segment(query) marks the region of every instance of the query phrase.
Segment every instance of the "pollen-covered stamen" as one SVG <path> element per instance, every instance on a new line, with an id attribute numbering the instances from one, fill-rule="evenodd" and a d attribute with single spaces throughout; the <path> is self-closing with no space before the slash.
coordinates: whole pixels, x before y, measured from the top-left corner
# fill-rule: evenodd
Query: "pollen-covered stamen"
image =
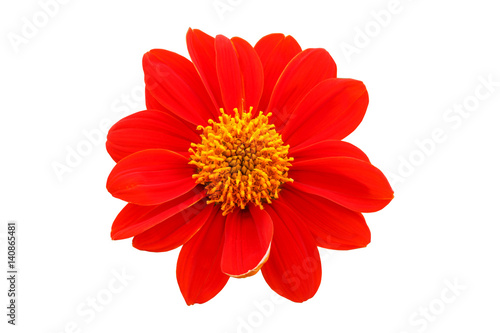
<path id="1" fill-rule="evenodd" d="M 197 130 L 203 130 L 201 136 L 202 142 L 198 144 L 192 143 L 190 163 L 197 167 L 197 171 L 193 176 L 197 183 L 205 185 L 209 199 L 207 203 L 219 203 L 224 216 L 233 211 L 235 207 L 245 208 L 247 204 L 251 202 L 263 209 L 262 202 L 272 203 L 272 199 L 277 199 L 282 183 L 294 181 L 288 177 L 288 172 L 292 158 L 287 157 L 289 146 L 283 144 L 280 134 L 276 132 L 273 124 L 269 124 L 268 119 L 271 113 L 264 115 L 262 111 L 254 118 L 252 118 L 252 107 L 249 112 L 240 112 L 236 108 L 234 118 L 226 114 L 222 108 L 218 123 L 210 119 L 207 127 L 199 126 Z"/>

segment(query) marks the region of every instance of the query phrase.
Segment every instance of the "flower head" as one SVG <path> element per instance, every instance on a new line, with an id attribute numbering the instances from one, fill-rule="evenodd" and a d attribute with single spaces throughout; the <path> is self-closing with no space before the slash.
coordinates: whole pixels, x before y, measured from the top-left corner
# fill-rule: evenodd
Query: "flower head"
<path id="1" fill-rule="evenodd" d="M 290 163 L 294 159 L 287 156 L 289 146 L 285 146 L 279 133 L 274 130 L 274 125 L 269 123 L 268 116 L 263 115 L 262 111 L 254 118 L 251 111 L 240 113 L 238 109 L 234 109 L 235 117 L 229 117 L 222 108 L 218 123 L 209 119 L 210 126 L 205 127 L 199 126 L 203 131 L 201 143 L 195 144 L 196 150 L 189 149 L 192 154 L 190 164 L 196 165 L 197 171 L 193 177 L 196 182 L 205 186 L 208 199 L 207 203 L 220 203 L 223 216 L 233 212 L 235 208 L 245 209 L 248 203 L 252 203 L 262 209 L 264 203 L 272 204 L 272 199 L 277 199 L 282 185 L 292 180 L 287 177 Z"/>
<path id="2" fill-rule="evenodd" d="M 133 246 L 141 250 L 157 252 L 168 251 L 182 245 L 177 264 L 177 280 L 187 304 L 204 303 L 219 293 L 230 277 L 247 277 L 261 271 L 269 286 L 280 295 L 296 302 L 306 301 L 315 294 L 321 282 L 321 264 L 317 247 L 346 250 L 364 247 L 370 242 L 370 231 L 361 213 L 379 211 L 393 199 L 393 192 L 386 178 L 360 149 L 342 140 L 356 128 L 364 117 L 368 103 L 368 94 L 362 81 L 336 78 L 336 64 L 325 49 L 302 49 L 291 36 L 276 34 L 266 35 L 253 47 L 241 38 L 212 37 L 198 30 L 189 29 L 186 38 L 191 61 L 171 51 L 154 49 L 144 55 L 143 64 L 145 74 L 147 110 L 138 112 L 120 120 L 110 129 L 106 145 L 109 154 L 117 163 L 109 175 L 107 189 L 114 196 L 128 202 L 113 223 L 111 235 L 114 240 L 133 237 Z"/>

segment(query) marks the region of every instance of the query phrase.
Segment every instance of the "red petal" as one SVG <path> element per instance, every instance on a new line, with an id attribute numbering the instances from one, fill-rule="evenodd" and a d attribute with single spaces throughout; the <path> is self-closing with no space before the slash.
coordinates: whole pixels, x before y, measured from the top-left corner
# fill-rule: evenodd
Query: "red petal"
<path id="1" fill-rule="evenodd" d="M 187 35 L 187 45 L 190 56 L 214 104 L 218 109 L 223 107 L 223 105 L 219 83 L 216 70 L 215 49 L 215 39 L 212 37 L 199 30 L 189 28 Z"/>
<path id="2" fill-rule="evenodd" d="M 106 148 L 111 157 L 117 162 L 123 158 L 133 153 L 147 149 L 160 148 L 169 150 L 183 154 L 188 154 L 188 150 L 192 142 L 198 142 L 200 139 L 199 135 L 195 133 L 195 127 L 190 123 L 182 121 L 170 113 L 158 111 L 149 110 L 135 113 L 122 119 L 112 126 L 108 133 L 106 145 Z"/>
<path id="3" fill-rule="evenodd" d="M 273 90 L 279 78 L 286 66 L 298 53 L 302 51 L 300 46 L 292 36 L 285 36 L 282 34 L 270 34 L 260 39 L 254 47 L 262 62 L 264 73 L 264 88 L 258 109 L 258 111 L 264 111 L 266 110 Z"/>
<path id="4" fill-rule="evenodd" d="M 244 110 L 248 110 L 252 106 L 256 112 L 263 89 L 264 81 L 264 75 L 262 65 L 259 57 L 252 46 L 246 41 L 238 37 L 233 37 L 231 40 L 237 53 L 243 82 L 244 96 L 245 101 Z"/>
<path id="5" fill-rule="evenodd" d="M 319 195 L 331 200 L 351 210 L 362 212 L 372 212 L 380 210 L 388 204 L 393 198 L 393 192 L 388 181 L 381 171 L 369 163 L 361 160 L 349 157 L 328 157 L 294 162 L 290 170 L 289 175 L 295 181 L 290 186 L 308 193 Z"/>
<path id="6" fill-rule="evenodd" d="M 322 49 L 308 49 L 303 51 L 293 58 L 283 71 L 272 93 L 267 111 L 273 113 L 271 121 L 275 124 L 277 129 L 281 130 L 302 99 L 311 89 L 322 81 L 336 76 L 336 64 L 326 50 Z"/>
<path id="7" fill-rule="evenodd" d="M 311 90 L 300 103 L 291 116 L 286 125 L 281 133 L 284 140 L 292 146 L 305 145 L 312 142 L 330 139 L 335 139 L 340 140 L 352 132 L 361 122 L 365 114 L 368 104 L 368 94 L 364 85 L 361 81 L 349 79 L 338 79 L 334 78 L 323 81 Z"/>
<path id="8" fill-rule="evenodd" d="M 216 59 L 216 68 L 222 95 L 222 99 L 224 104 L 224 109 L 227 114 L 233 114 L 233 109 L 237 108 L 242 111 L 244 97 L 243 86 L 240 68 L 236 52 L 231 41 L 226 37 L 218 34 L 215 39 Z"/>
<path id="9" fill-rule="evenodd" d="M 351 249 L 363 247 L 370 243 L 371 235 L 368 227 L 362 214 L 345 208 L 329 200 L 316 195 L 290 190 L 284 188 L 280 193 L 280 200 L 293 210 L 298 218 L 306 225 L 311 232 L 318 246 L 333 249 Z"/>
<path id="10" fill-rule="evenodd" d="M 192 213 L 192 209 L 199 209 L 199 206 L 205 206 L 205 201 L 199 201 L 205 197 L 204 188 L 200 185 L 187 193 L 160 205 L 148 206 L 144 206 L 132 204 L 127 204 L 117 216 L 112 226 L 111 238 L 115 240 L 128 238 L 140 234 L 175 215 L 176 214 L 184 215 Z"/>
<path id="11" fill-rule="evenodd" d="M 244 277 L 254 275 L 266 261 L 268 256 L 273 235 L 273 222 L 266 212 L 255 206 L 250 206 L 250 209 L 239 210 L 228 215 L 225 227 L 225 241 L 221 264 L 222 271 L 226 274 L 233 277 Z"/>
<path id="12" fill-rule="evenodd" d="M 334 250 L 339 250 L 344 251 L 356 249 L 360 248 L 360 246 L 354 246 L 331 242 L 329 242 L 326 246 L 322 246 L 322 247 Z M 319 244 L 318 246 L 320 246 Z M 364 247 L 366 247 L 365 245 Z"/>
<path id="13" fill-rule="evenodd" d="M 221 291 L 230 277 L 221 271 L 220 264 L 222 255 L 224 240 L 224 226 L 225 218 L 217 208 L 214 218 L 208 219 L 204 225 L 181 249 L 177 264 L 177 280 L 182 294 L 187 304 L 203 303 L 208 301 Z"/>
<path id="14" fill-rule="evenodd" d="M 187 59 L 175 53 L 166 50 L 154 49 L 145 54 L 143 58 L 143 65 L 145 76 L 146 88 L 151 94 L 162 106 L 171 111 L 178 116 L 196 125 L 205 125 L 209 119 L 214 118 L 218 113 L 218 111 L 212 102 L 193 64 Z"/>
<path id="15" fill-rule="evenodd" d="M 318 250 L 309 230 L 296 217 L 294 212 L 277 200 L 265 208 L 272 220 L 274 225 L 274 232 L 269 259 L 262 269 L 262 273 L 266 281 L 271 288 L 280 295 L 294 302 L 302 302 L 314 296 L 319 287 L 321 280 L 321 265 Z"/>
<path id="16" fill-rule="evenodd" d="M 326 157 L 350 157 L 362 160 L 362 161 L 369 162 L 369 160 L 365 153 L 355 146 L 347 142 L 335 140 L 326 140 L 310 144 L 307 146 L 302 145 L 300 148 L 291 147 L 289 155 L 294 158 L 295 162 Z"/>
<path id="17" fill-rule="evenodd" d="M 128 156 L 117 163 L 109 175 L 107 183 L 107 189 L 113 196 L 128 202 L 143 205 L 155 205 L 160 204 L 178 197 L 194 188 L 196 184 L 192 178 L 194 167 L 188 164 L 188 158 L 172 151 L 160 149 L 151 149 L 138 152 Z"/>
<path id="18" fill-rule="evenodd" d="M 145 98 L 146 108 L 149 110 L 157 110 L 166 112 L 170 112 L 153 97 L 151 93 L 148 89 L 145 89 Z"/>
<path id="19" fill-rule="evenodd" d="M 136 249 L 154 252 L 160 252 L 169 251 L 182 245 L 188 241 L 204 224 L 211 215 L 214 205 L 206 205 L 205 201 L 199 201 L 198 203 L 187 208 L 172 216 L 153 227 L 135 236 L 133 240 L 133 245 Z"/>
<path id="20" fill-rule="evenodd" d="M 263 37 L 255 44 L 254 48 L 258 54 L 261 59 L 265 59 L 267 61 L 275 47 L 281 43 L 285 39 L 285 35 L 281 33 L 272 33 L 274 34 L 269 34 Z"/>

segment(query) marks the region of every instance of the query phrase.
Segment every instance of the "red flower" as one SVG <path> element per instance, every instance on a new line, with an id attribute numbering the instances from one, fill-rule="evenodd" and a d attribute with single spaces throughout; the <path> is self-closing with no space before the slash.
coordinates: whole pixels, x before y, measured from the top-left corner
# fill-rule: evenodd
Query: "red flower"
<path id="1" fill-rule="evenodd" d="M 368 103 L 367 90 L 361 81 L 336 78 L 336 64 L 325 49 L 302 49 L 291 36 L 272 34 L 264 37 L 253 47 L 241 38 L 211 37 L 201 31 L 190 29 L 187 34 L 187 45 L 192 61 L 170 51 L 154 49 L 144 55 L 143 64 L 145 74 L 147 110 L 135 113 L 117 122 L 109 131 L 106 148 L 117 163 L 109 175 L 106 188 L 113 196 L 128 202 L 113 223 L 111 237 L 116 240 L 133 237 L 133 246 L 141 250 L 158 252 L 171 250 L 182 245 L 177 265 L 177 277 L 180 289 L 188 305 L 207 302 L 222 289 L 230 277 L 247 277 L 261 270 L 270 287 L 280 295 L 298 303 L 313 297 L 320 285 L 321 265 L 317 247 L 342 250 L 364 247 L 370 242 L 370 232 L 361 213 L 379 211 L 392 200 L 393 192 L 385 176 L 372 164 L 361 150 L 342 140 L 356 128 L 364 116 Z"/>

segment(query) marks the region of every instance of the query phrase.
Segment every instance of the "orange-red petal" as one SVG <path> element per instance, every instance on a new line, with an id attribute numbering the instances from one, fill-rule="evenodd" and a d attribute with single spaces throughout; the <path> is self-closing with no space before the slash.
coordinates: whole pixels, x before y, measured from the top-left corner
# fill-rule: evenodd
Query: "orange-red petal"
<path id="1" fill-rule="evenodd" d="M 280 76 L 288 63 L 302 50 L 300 46 L 292 36 L 286 36 L 282 34 L 270 34 L 260 39 L 254 47 L 261 60 L 264 72 L 264 87 L 258 110 L 261 111 L 266 111 L 273 90 Z"/>
<path id="2" fill-rule="evenodd" d="M 243 109 L 248 111 L 251 106 L 256 112 L 262 94 L 264 83 L 264 73 L 260 59 L 253 47 L 248 42 L 241 38 L 237 37 L 233 37 L 231 40 L 238 56 L 239 65 L 243 82 L 243 90 L 245 103 Z"/>
<path id="3" fill-rule="evenodd" d="M 220 266 L 224 241 L 224 226 L 225 218 L 218 209 L 214 209 L 212 215 L 203 226 L 181 249 L 177 263 L 177 280 L 182 294 L 185 300 L 188 305 L 207 302 L 220 292 L 228 281 L 229 276 L 223 273 Z"/>
<path id="4" fill-rule="evenodd" d="M 213 118 L 219 113 L 212 101 L 192 62 L 180 55 L 166 50 L 154 49 L 145 54 L 143 58 L 143 65 L 145 76 L 146 88 L 154 99 L 165 108 L 171 111 L 178 116 L 196 125 L 205 125 L 210 118 Z"/>
<path id="5" fill-rule="evenodd" d="M 362 214 L 348 209 L 322 197 L 316 195 L 283 188 L 280 194 L 280 199 L 295 212 L 297 218 L 303 222 L 311 232 L 315 240 L 317 245 L 326 248 L 340 250 L 353 249 L 363 247 L 370 243 L 371 238 L 371 234 L 369 229 Z"/>
<path id="6" fill-rule="evenodd" d="M 276 84 L 272 93 L 267 110 L 272 113 L 271 122 L 275 124 L 277 129 L 281 130 L 301 101 L 309 92 L 312 88 L 324 80 L 336 76 L 336 64 L 328 52 L 323 49 L 308 49 L 301 52 L 292 59 L 283 71 Z"/>
<path id="7" fill-rule="evenodd" d="M 169 112 L 167 108 L 166 108 L 156 100 L 148 89 L 145 89 L 145 97 L 146 109 L 151 110 L 156 110 L 160 111 Z"/>
<path id="8" fill-rule="evenodd" d="M 191 58 L 208 92 L 214 104 L 218 109 L 224 106 L 222 100 L 220 88 L 216 70 L 215 39 L 202 31 L 197 29 L 193 29 L 189 28 L 186 38 L 188 50 Z"/>
<path id="9" fill-rule="evenodd" d="M 233 114 L 233 109 L 237 108 L 242 111 L 244 96 L 243 84 L 237 55 L 231 40 L 222 35 L 217 35 L 215 39 L 216 61 L 216 69 L 222 96 L 225 112 L 229 114 Z"/>
<path id="10" fill-rule="evenodd" d="M 128 202 L 140 205 L 157 205 L 173 199 L 182 195 L 194 188 L 196 185 L 192 177 L 194 167 L 188 164 L 188 158 L 172 151 L 161 149 L 148 149 L 129 155 L 118 162 L 112 170 L 108 178 L 106 187 L 113 196 Z"/>
<path id="11" fill-rule="evenodd" d="M 352 157 L 366 162 L 370 162 L 368 158 L 364 152 L 355 146 L 345 141 L 333 140 L 326 140 L 313 143 L 307 146 L 303 145 L 298 148 L 292 146 L 289 151 L 289 155 L 294 158 L 295 162 L 326 157 Z"/>
<path id="12" fill-rule="evenodd" d="M 256 206 L 251 205 L 248 209 L 236 211 L 227 215 L 225 230 L 225 241 L 221 264 L 222 271 L 226 274 L 233 277 L 246 277 L 254 274 L 260 269 L 267 259 L 269 252 L 273 235 L 273 222 L 267 213 Z"/>
<path id="13" fill-rule="evenodd" d="M 382 172 L 374 166 L 367 162 L 350 157 L 327 157 L 294 162 L 290 170 L 289 175 L 295 181 L 286 185 L 305 192 L 322 196 L 335 202 L 349 209 L 360 212 L 372 212 L 380 210 L 388 204 L 393 198 L 393 191 L 388 181 Z"/>
<path id="14" fill-rule="evenodd" d="M 279 200 L 275 200 L 272 205 L 266 206 L 266 210 L 272 219 L 274 226 L 274 233 L 269 258 L 262 268 L 262 273 L 266 281 L 271 288 L 280 295 L 294 302 L 302 302 L 307 300 L 314 296 L 319 287 L 321 280 L 321 264 L 318 250 L 314 240 L 310 232 L 302 222 L 297 219 L 293 211 Z"/>
<path id="15" fill-rule="evenodd" d="M 267 35 L 263 37 L 255 44 L 254 48 L 262 60 L 267 62 L 270 58 L 273 51 L 285 38 L 285 35 L 281 33 L 273 33 Z M 292 38 L 294 37 L 288 36 Z"/>
<path id="16" fill-rule="evenodd" d="M 204 200 L 205 194 L 204 188 L 201 185 L 176 198 L 159 205 L 148 206 L 144 206 L 128 203 L 117 216 L 113 223 L 111 233 L 111 238 L 115 240 L 128 238 L 142 233 L 149 229 L 154 227 L 176 214 L 181 214 L 184 216 L 190 215 L 200 207 L 206 205 Z"/>
<path id="17" fill-rule="evenodd" d="M 195 131 L 196 128 L 190 123 L 182 120 L 167 111 L 146 110 L 138 112 L 121 119 L 110 128 L 107 137 L 106 148 L 111 157 L 117 162 L 123 158 L 131 154 L 142 150 L 160 148 L 169 150 L 183 154 L 187 154 L 191 143 L 199 141 L 200 137 Z"/>
<path id="18" fill-rule="evenodd" d="M 292 146 L 306 145 L 312 142 L 329 139 L 334 139 L 341 140 L 353 131 L 361 122 L 365 114 L 368 104 L 368 95 L 366 88 L 362 82 L 357 80 L 332 78 L 321 82 L 310 91 L 299 104 L 289 119 L 282 131 L 283 140 Z"/>
<path id="19" fill-rule="evenodd" d="M 188 241 L 204 224 L 211 215 L 214 205 L 207 205 L 203 200 L 198 202 L 172 216 L 153 227 L 135 236 L 133 240 L 132 244 L 136 249 L 154 252 L 160 252 L 169 251 L 182 245 Z"/>

